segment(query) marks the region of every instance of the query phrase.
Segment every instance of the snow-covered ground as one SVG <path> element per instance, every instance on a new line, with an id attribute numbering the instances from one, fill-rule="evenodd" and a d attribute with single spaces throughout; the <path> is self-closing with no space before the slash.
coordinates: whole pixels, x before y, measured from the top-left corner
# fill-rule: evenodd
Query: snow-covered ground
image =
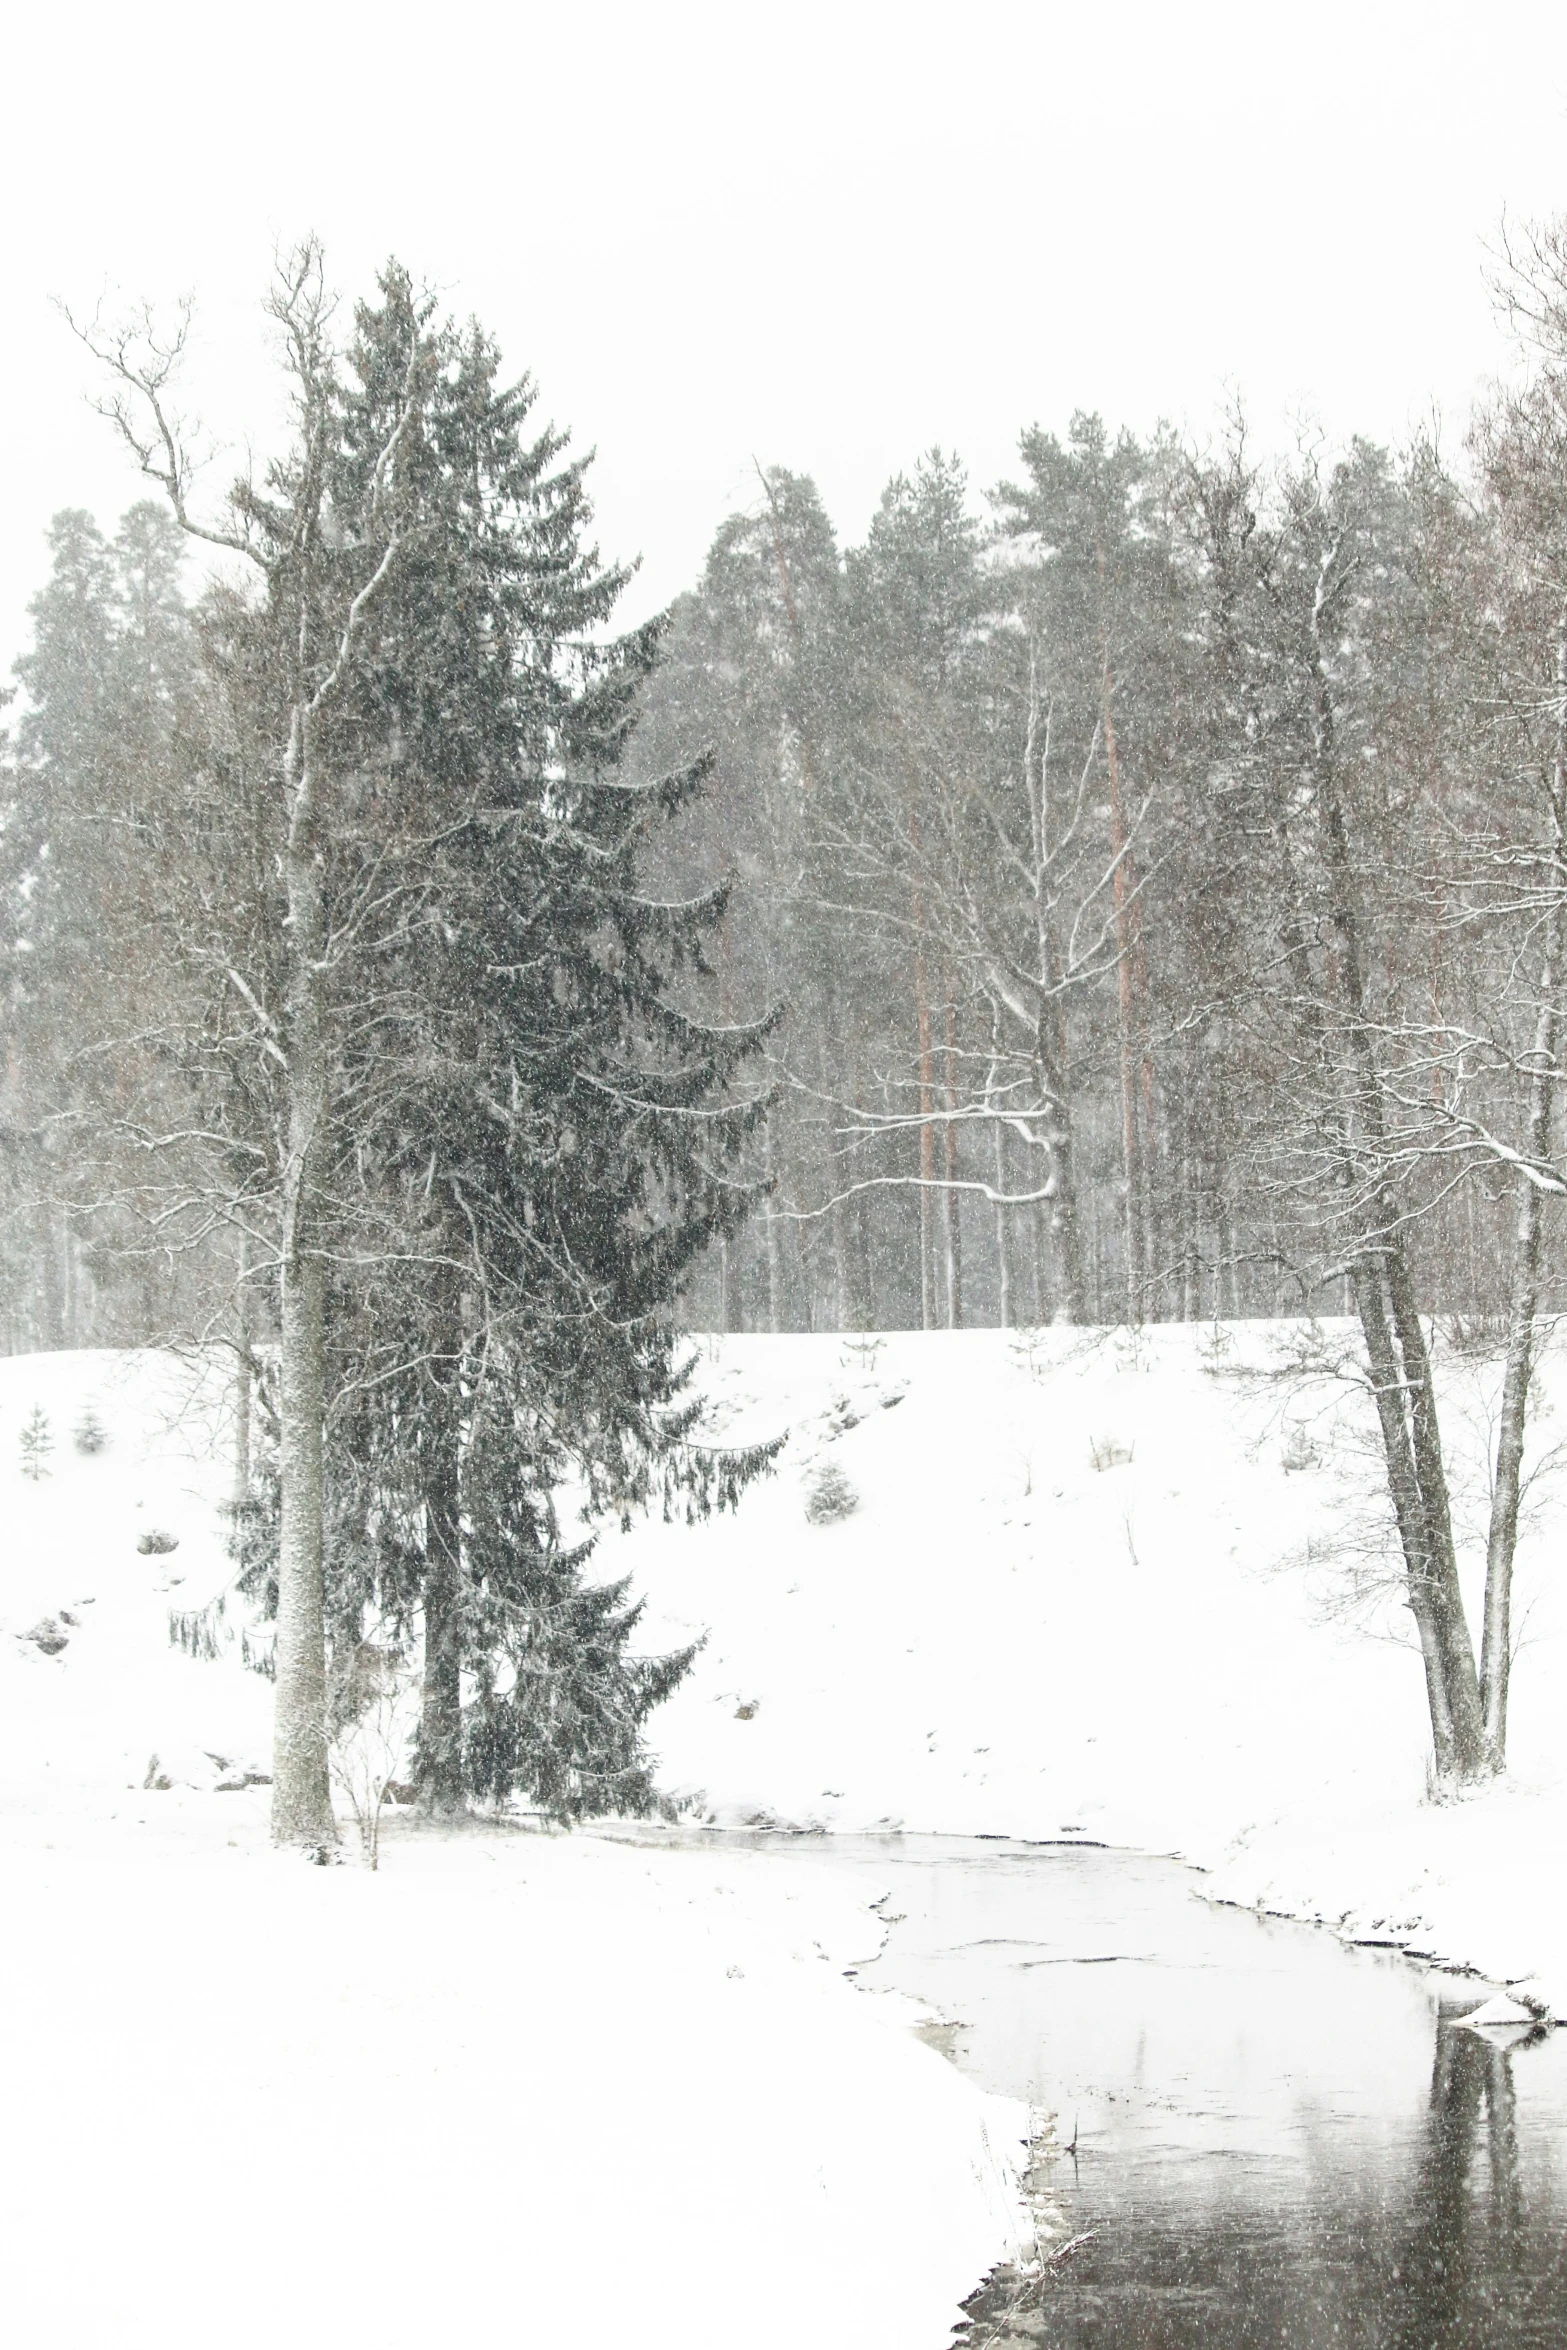
<path id="1" fill-rule="evenodd" d="M 174 1364 L 80 1354 L 0 1362 L 0 1480 L 6 1529 L 0 1577 L 0 2029 L 6 2114 L 0 2192 L 9 2250 L 3 2299 L 7 2339 L 62 2350 L 171 2350 L 525 2338 L 605 2350 L 621 2341 L 939 2349 L 974 2281 L 1016 2240 L 1023 2109 L 982 2096 L 913 2035 L 908 2003 L 855 1989 L 842 1970 L 880 1945 L 880 1923 L 827 1871 L 776 1872 L 758 1855 L 642 1851 L 499 1828 L 442 1836 L 394 1822 L 378 1872 L 314 1869 L 268 1849 L 265 1794 L 269 1685 L 242 1667 L 232 1600 L 209 1662 L 170 1648 L 168 1610 L 200 1611 L 229 1579 L 217 1506 L 228 1483 L 220 1409 Z M 38 1481 L 21 1475 L 20 1431 L 38 1405 L 54 1440 Z M 70 1441 L 90 1404 L 110 1439 L 95 1456 Z M 150 1529 L 176 1537 L 177 1550 L 141 1552 Z"/>
<path id="2" fill-rule="evenodd" d="M 80 1354 L 0 1361 L 0 1823 L 9 1916 L 0 1947 L 8 2118 L 3 2199 L 14 2237 L 5 2301 L 17 2339 L 133 2348 L 351 2339 L 395 2345 L 498 2322 L 570 2341 L 939 2346 L 963 2294 L 1016 2235 L 1020 2109 L 981 2096 L 912 2035 L 907 2007 L 844 1979 L 881 1933 L 841 1877 L 748 1852 L 650 1850 L 490 1827 L 444 1837 L 395 1821 L 379 1873 L 311 1869 L 266 1847 L 269 1685 L 240 1662 L 247 1615 L 231 1597 L 209 1662 L 169 1646 L 169 1610 L 199 1614 L 230 1580 L 218 1509 L 228 1485 L 222 1399 L 166 1360 Z M 1567 1500 L 1549 1472 L 1567 1349 L 1547 1350 L 1530 1453 L 1542 1465 L 1522 1546 L 1511 1782 L 1462 1806 L 1426 1802 L 1422 1676 L 1395 1600 L 1373 1588 L 1387 1561 L 1380 1479 L 1363 1396 L 1333 1369 L 1348 1331 L 1254 1324 L 1211 1330 L 703 1341 L 716 1432 L 735 1442 L 790 1431 L 778 1468 L 728 1518 L 607 1535 L 597 1561 L 649 1595 L 648 1642 L 706 1637 L 693 1675 L 655 1722 L 664 1782 L 716 1822 L 1082 1837 L 1187 1854 L 1221 1897 L 1316 1918 L 1567 1998 L 1567 1623 L 1555 1570 Z M 1439 1371 L 1465 1553 L 1479 1558 L 1493 1371 L 1444 1342 Z M 54 1441 L 38 1481 L 22 1475 L 21 1432 L 36 1404 Z M 71 1439 L 91 1405 L 111 1441 L 87 1455 Z"/>
<path id="3" fill-rule="evenodd" d="M 654 1640 L 710 1635 L 691 1678 L 657 1719 L 665 1777 L 717 1821 L 1086 1837 L 1183 1854 L 1209 1869 L 1218 1896 L 1330 1922 L 1355 1938 L 1396 1941 L 1567 2000 L 1567 1619 L 1557 1562 L 1567 1522 L 1567 1487 L 1550 1469 L 1567 1395 L 1567 1348 L 1552 1342 L 1540 1373 L 1529 1456 L 1539 1466 L 1519 1550 L 1517 1599 L 1525 1633 L 1514 1680 L 1510 1782 L 1456 1807 L 1428 1803 L 1423 1675 L 1395 1592 L 1381 1470 L 1366 1396 L 1338 1367 L 1354 1354 L 1349 1325 L 1252 1324 L 1112 1333 L 904 1335 L 869 1344 L 832 1337 L 740 1338 L 705 1344 L 718 1427 L 734 1441 L 791 1430 L 777 1473 L 728 1518 L 695 1529 L 649 1524 L 602 1546 L 604 1570 L 635 1572 Z M 1458 1532 L 1470 1568 L 1481 1562 L 1495 1367 L 1440 1338 L 1437 1354 Z M 852 1491 L 850 1514 L 814 1524 L 807 1507 L 831 1467 Z"/>

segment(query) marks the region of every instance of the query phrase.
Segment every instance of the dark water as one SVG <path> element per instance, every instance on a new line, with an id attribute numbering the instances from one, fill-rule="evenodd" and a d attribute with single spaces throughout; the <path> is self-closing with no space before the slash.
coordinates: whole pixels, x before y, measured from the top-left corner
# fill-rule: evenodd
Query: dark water
<path id="1" fill-rule="evenodd" d="M 888 1951 L 862 1975 L 919 1995 L 958 2025 L 945 2038 L 952 2061 L 981 2084 L 1053 2114 L 1062 2147 L 1035 2175 L 1053 2241 L 1093 2234 L 1016 2301 L 1017 2281 L 1003 2277 L 974 2305 L 965 2338 L 974 2348 L 1037 2342 L 1072 2350 L 1478 2350 L 1567 2350 L 1567 2030 L 1508 2041 L 1460 2025 L 1491 1987 L 1420 1968 L 1395 1953 L 1345 1949 L 1328 1933 L 1215 1907 L 1196 1896 L 1202 1880 L 1179 1864 L 1119 1853 L 954 1838 L 814 1838 L 798 1857 L 851 1870 L 887 1890 Z"/>
<path id="2" fill-rule="evenodd" d="M 1417 1967 L 1392 1952 L 1347 1951 L 1326 1933 L 1210 1906 L 1179 1865 L 1120 1854 L 908 1839 L 892 1866 L 890 1910 L 903 1913 L 877 1971 L 963 2021 L 951 2044 L 954 2060 L 981 2083 L 1053 2111 L 1065 2153 L 1043 2166 L 1039 2182 L 1060 2241 L 1095 2231 L 1003 2325 L 1007 2286 L 978 2305 L 968 2339 L 1143 2350 L 1291 2345 L 1293 2350 L 1488 2350 L 1567 2345 L 1567 2032 L 1507 2041 L 1461 2025 L 1489 1988 Z"/>

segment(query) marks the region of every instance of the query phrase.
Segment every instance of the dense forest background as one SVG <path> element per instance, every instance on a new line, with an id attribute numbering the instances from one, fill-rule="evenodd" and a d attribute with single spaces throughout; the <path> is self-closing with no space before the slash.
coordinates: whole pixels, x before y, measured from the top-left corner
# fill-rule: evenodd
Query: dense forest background
<path id="1" fill-rule="evenodd" d="M 1542 963 L 1557 916 L 1564 508 L 1558 416 L 1538 389 L 1481 417 L 1462 450 L 1302 447 L 1286 465 L 1254 463 L 1240 418 L 1217 450 L 1111 433 L 1097 416 L 1021 435 L 1018 477 L 977 500 L 958 460 L 934 449 L 889 482 L 863 545 L 842 548 L 810 479 L 774 466 L 717 535 L 699 584 L 672 609 L 629 756 L 646 779 L 713 755 L 706 786 L 657 855 L 660 884 L 730 887 L 703 1008 L 729 1022 L 773 1018 L 763 1084 L 772 1097 L 746 1175 L 764 1194 L 746 1229 L 710 1247 L 686 1287 L 681 1316 L 696 1328 L 783 1330 L 1156 1319 L 1346 1310 L 1345 1189 L 1328 1133 L 1349 1084 L 1335 855 L 1355 914 L 1390 1172 L 1433 1308 L 1481 1318 L 1505 1307 L 1510 1209 L 1527 1138 Z M 150 1340 L 196 1320 L 209 1268 L 72 1180 L 72 1070 L 95 1032 L 94 990 L 132 977 L 103 965 L 91 899 L 57 905 L 42 935 L 36 855 L 56 811 L 135 792 L 135 774 L 211 757 L 210 601 L 187 600 L 179 532 L 163 510 L 140 504 L 107 540 L 85 512 L 57 517 L 9 765 L 4 1344 L 8 1349 Z"/>

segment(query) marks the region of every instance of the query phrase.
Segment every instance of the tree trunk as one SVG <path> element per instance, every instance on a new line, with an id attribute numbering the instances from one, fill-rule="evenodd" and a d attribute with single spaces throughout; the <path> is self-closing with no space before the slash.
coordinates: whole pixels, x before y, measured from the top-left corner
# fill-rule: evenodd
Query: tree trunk
<path id="1" fill-rule="evenodd" d="M 1336 767 L 1333 705 L 1320 638 L 1327 595 L 1320 585 L 1312 621 L 1311 653 L 1314 700 L 1313 771 L 1328 887 L 1328 915 L 1337 950 L 1333 959 L 1353 1073 L 1353 1102 L 1373 1171 L 1368 1208 L 1377 1228 L 1364 1235 L 1364 1249 L 1378 1260 L 1399 1359 L 1399 1418 L 1404 1421 L 1420 1521 L 1413 1550 L 1400 1513 L 1411 1598 L 1428 1658 L 1428 1632 L 1434 1635 L 1439 1655 L 1450 1761 L 1444 1771 L 1436 1705 L 1431 1709 L 1439 1775 L 1468 1783 L 1483 1776 L 1489 1766 L 1476 1665 L 1459 1582 L 1431 1366 L 1395 1201 L 1386 1185 L 1387 1141 L 1384 1101 L 1365 1000 L 1364 955 L 1347 831 Z M 1389 1425 L 1379 1381 L 1379 1405 L 1386 1442 Z M 1404 1471 L 1389 1452 L 1390 1483 Z M 1303 955 L 1297 936 L 1291 943 L 1292 959 Z"/>
<path id="2" fill-rule="evenodd" d="M 1415 1620 L 1425 1669 L 1436 1772 L 1441 1781 L 1450 1781 L 1455 1771 L 1456 1749 L 1443 1653 L 1432 1604 L 1427 1536 L 1405 1412 L 1403 1379 L 1390 1332 L 1380 1266 L 1372 1257 L 1357 1257 L 1352 1274 L 1381 1431 L 1390 1489 L 1406 1567 L 1407 1598 Z"/>
<path id="3" fill-rule="evenodd" d="M 994 1167 L 994 1187 L 998 1196 L 995 1206 L 995 1240 L 997 1256 L 1000 1328 L 1007 1329 L 1013 1327 L 1013 1290 L 1014 1282 L 1009 1211 L 1003 1203 L 1009 1189 L 1005 1129 L 998 1117 L 992 1124 Z"/>
<path id="4" fill-rule="evenodd" d="M 1465 1783 L 1483 1776 L 1488 1766 L 1477 1671 L 1459 1580 L 1428 1345 L 1418 1312 L 1401 1235 L 1390 1233 L 1383 1250 L 1394 1330 L 1402 1360 L 1414 1465 L 1427 1536 L 1427 1572 L 1430 1603 L 1441 1647 L 1457 1777 Z"/>
<path id="5" fill-rule="evenodd" d="M 1047 1203 L 1035 1200 L 1030 1208 L 1030 1226 L 1032 1253 L 1034 1321 L 1040 1328 L 1048 1325 L 1055 1319 L 1052 1273 L 1057 1253 Z"/>
<path id="6" fill-rule="evenodd" d="M 868 1326 L 857 1290 L 848 1194 L 850 1185 L 839 1139 L 834 1129 L 834 1103 L 837 1096 L 831 1064 L 829 1038 L 836 1033 L 837 1017 L 836 993 L 828 979 L 824 984 L 817 1033 L 818 1072 L 825 1121 L 822 1162 L 829 1203 L 828 1217 L 836 1295 L 835 1328 L 860 1330 Z"/>
<path id="7" fill-rule="evenodd" d="M 1513 1257 L 1507 1351 L 1489 1529 L 1480 1678 L 1484 1730 L 1495 1769 L 1505 1768 L 1511 1637 L 1510 1616 L 1511 1586 L 1519 1517 L 1527 1404 L 1532 1375 L 1542 1247 L 1543 1198 L 1539 1185 L 1520 1177 Z M 1527 1150 L 1537 1164 L 1550 1154 L 1560 1016 L 1558 999 L 1567 915 L 1567 859 L 1564 855 L 1563 821 L 1567 811 L 1567 636 L 1557 646 L 1558 732 L 1552 780 L 1552 902 L 1548 918 L 1532 1057 Z"/>
<path id="8" fill-rule="evenodd" d="M 778 1179 L 773 1113 L 769 1111 L 764 1126 L 765 1169 L 768 1181 L 768 1195 L 763 1211 L 767 1280 L 768 1326 L 774 1336 L 783 1330 L 785 1313 L 785 1280 L 780 1222 L 773 1205 Z"/>
<path id="9" fill-rule="evenodd" d="M 1114 858 L 1113 891 L 1117 945 L 1117 997 L 1118 1049 L 1125 1190 L 1126 1283 L 1128 1318 L 1134 1324 L 1143 1319 L 1145 1279 L 1143 1177 L 1139 1145 L 1130 860 L 1119 782 L 1118 753 L 1113 718 L 1113 680 L 1107 651 L 1102 667 L 1102 721 L 1105 743 Z"/>
<path id="10" fill-rule="evenodd" d="M 280 1361 L 281 1411 L 281 1508 L 271 1824 L 274 1841 L 322 1848 L 337 1841 L 329 1790 L 326 1715 L 323 1561 L 324 1283 L 322 1262 L 311 1250 L 296 1245 L 285 1261 L 282 1286 Z"/>
<path id="11" fill-rule="evenodd" d="M 280 1374 L 281 1395 L 279 1600 L 276 1658 L 272 1832 L 275 1841 L 323 1848 L 336 1842 L 328 1776 L 324 1610 L 325 1276 L 318 1231 L 320 1167 L 325 1151 L 329 1096 L 323 1002 L 324 905 L 322 872 L 316 842 L 316 779 L 310 725 L 302 712 L 296 717 L 289 755 L 293 788 L 287 861 L 287 1146 L 283 1190 Z"/>
<path id="12" fill-rule="evenodd" d="M 1037 1063 L 1041 1090 L 1049 1104 L 1047 1134 L 1051 1191 L 1050 1224 L 1065 1320 L 1076 1327 L 1086 1325 L 1091 1317 L 1084 1261 L 1081 1205 L 1076 1164 L 1074 1120 L 1067 1089 L 1064 1055 L 1054 1056 L 1046 1049 L 1043 1016 L 1037 1046 Z M 1058 1026 L 1065 1033 L 1058 1002 L 1055 1008 Z"/>
<path id="13" fill-rule="evenodd" d="M 921 1125 L 919 1131 L 921 1294 L 922 1328 L 928 1331 L 937 1326 L 934 1231 L 935 1160 L 933 1116 L 934 1108 L 934 1059 L 923 940 L 916 947 L 915 972 Z"/>
<path id="14" fill-rule="evenodd" d="M 463 1648 L 463 1586 L 460 1518 L 462 1406 L 458 1341 L 448 1332 L 444 1358 L 432 1366 L 431 1435 L 425 1493 L 424 1659 L 418 1753 L 420 1799 L 427 1813 L 450 1817 L 466 1808 L 461 1757 L 461 1668 Z"/>
<path id="15" fill-rule="evenodd" d="M 945 1255 L 947 1327 L 958 1329 L 963 1325 L 963 1277 L 960 1196 L 955 1187 L 957 1179 L 957 1133 L 955 1114 L 957 1107 L 957 1073 L 955 1007 L 949 999 L 945 1015 L 945 1106 L 947 1113 L 944 1135 L 944 1170 L 947 1184 L 942 1196 Z"/>
<path id="16" fill-rule="evenodd" d="M 241 1232 L 237 1256 L 235 1317 L 236 1325 L 236 1354 L 234 1404 L 235 1426 L 233 1502 L 236 1513 L 247 1503 L 251 1485 L 252 1423 L 252 1377 L 250 1335 L 249 1298 L 247 1283 L 248 1253 L 246 1238 Z"/>

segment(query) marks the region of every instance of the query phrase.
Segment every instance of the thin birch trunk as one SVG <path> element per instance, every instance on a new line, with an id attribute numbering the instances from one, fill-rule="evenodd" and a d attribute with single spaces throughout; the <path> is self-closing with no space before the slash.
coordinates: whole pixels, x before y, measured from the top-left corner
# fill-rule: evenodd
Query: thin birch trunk
<path id="1" fill-rule="evenodd" d="M 1049 1316 L 1047 1261 L 1052 1253 L 1059 1270 L 1059 1286 L 1068 1323 L 1081 1326 L 1089 1319 L 1070 1089 L 1071 1071 L 1060 956 L 1049 909 L 1047 879 L 1052 856 L 1049 785 L 1050 720 L 1040 692 L 1037 647 L 1031 644 L 1028 717 L 1024 751 L 1024 781 L 1030 811 L 1037 980 L 1041 998 L 1034 1043 L 1040 1098 L 1049 1105 L 1046 1115 L 1052 1200 L 1049 1222 L 1054 1251 L 1039 1251 L 1040 1210 L 1035 1209 L 1036 1267 L 1041 1323 Z"/>
<path id="2" fill-rule="evenodd" d="M 1489 1528 L 1480 1675 L 1484 1729 L 1495 1769 L 1505 1768 L 1511 1640 L 1511 1587 L 1519 1518 L 1527 1406 L 1533 1366 L 1543 1232 L 1543 1196 L 1538 1184 L 1520 1177 L 1514 1241 L 1507 1352 Z M 1557 644 L 1558 726 L 1551 782 L 1552 886 L 1531 1063 L 1528 1153 L 1537 1164 L 1548 1159 L 1556 1085 L 1562 963 L 1567 921 L 1567 856 L 1564 852 L 1564 819 L 1567 815 L 1567 632 L 1565 628 Z"/>
<path id="3" fill-rule="evenodd" d="M 999 1322 L 1002 1329 L 1013 1327 L 1013 1296 L 1014 1280 L 1009 1212 L 1003 1201 L 1009 1190 L 1005 1128 L 998 1117 L 992 1123 L 994 1170 L 994 1187 L 998 1196 L 994 1210 L 999 1299 Z"/>
<path id="4" fill-rule="evenodd" d="M 921 1292 L 922 1328 L 928 1331 L 938 1326 L 935 1278 L 934 1214 L 935 1183 L 934 1110 L 934 1058 L 923 939 L 921 934 L 916 948 L 915 975 L 921 1124 L 919 1132 Z"/>
<path id="5" fill-rule="evenodd" d="M 858 1329 L 865 1327 L 856 1293 L 853 1262 L 853 1244 L 849 1217 L 848 1180 L 839 1139 L 833 1125 L 835 1092 L 829 1052 L 829 1037 L 836 1032 L 836 994 L 829 978 L 824 984 L 821 1014 L 817 1032 L 819 1084 L 824 1108 L 823 1172 L 830 1204 L 828 1217 L 836 1293 L 835 1328 Z"/>
<path id="6" fill-rule="evenodd" d="M 1128 1319 L 1134 1323 L 1142 1319 L 1144 1283 L 1143 1228 L 1134 1037 L 1133 976 L 1129 908 L 1129 861 L 1119 782 L 1118 755 L 1113 719 L 1113 682 L 1107 651 L 1102 665 L 1102 723 L 1105 741 L 1114 858 L 1113 895 L 1117 941 L 1117 1001 L 1118 1053 L 1125 1194 L 1126 1283 Z"/>
<path id="7" fill-rule="evenodd" d="M 784 1299 L 785 1279 L 780 1222 L 772 1203 L 775 1196 L 778 1178 L 773 1116 L 770 1111 L 764 1126 L 765 1169 L 768 1181 L 768 1197 L 763 1212 L 767 1278 L 768 1323 L 770 1334 L 778 1335 L 784 1327 Z"/>
<path id="8" fill-rule="evenodd" d="M 949 998 L 945 1013 L 945 1075 L 944 1096 L 947 1115 L 944 1133 L 944 1170 L 947 1184 L 942 1196 L 945 1255 L 947 1325 L 952 1329 L 963 1325 L 963 1277 L 960 1196 L 955 1187 L 957 1179 L 957 1083 L 955 1007 Z"/>
<path id="9" fill-rule="evenodd" d="M 436 1368 L 437 1391 L 432 1402 L 433 1440 L 429 1455 L 425 1501 L 426 1517 L 423 1668 L 418 1753 L 421 1804 L 431 1815 L 452 1816 L 466 1808 L 461 1757 L 462 1570 L 460 1505 L 461 1402 L 458 1364 L 455 1359 Z"/>
<path id="10" fill-rule="evenodd" d="M 239 1235 L 236 1270 L 236 1356 L 234 1402 L 235 1430 L 233 1503 L 236 1513 L 248 1502 L 251 1484 L 252 1426 L 252 1368 L 248 1282 L 248 1241 L 243 1229 Z"/>

